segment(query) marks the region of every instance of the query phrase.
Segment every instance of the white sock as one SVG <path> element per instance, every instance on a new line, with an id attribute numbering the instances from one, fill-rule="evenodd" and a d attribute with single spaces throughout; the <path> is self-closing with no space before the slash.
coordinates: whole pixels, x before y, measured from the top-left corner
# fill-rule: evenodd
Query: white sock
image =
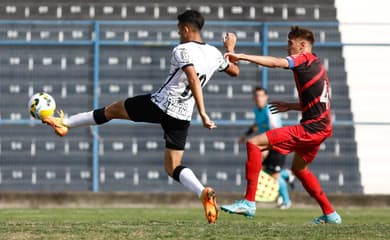
<path id="1" fill-rule="evenodd" d="M 187 168 L 184 168 L 180 173 L 179 177 L 180 181 L 181 185 L 182 184 L 194 192 L 200 197 L 204 187 L 200 182 L 191 169 Z"/>
<path id="2" fill-rule="evenodd" d="M 86 112 L 80 113 L 73 115 L 68 118 L 64 118 L 63 121 L 64 124 L 70 128 L 86 125 L 96 125 L 96 123 L 93 116 L 93 111 L 89 111 L 91 112 Z"/>

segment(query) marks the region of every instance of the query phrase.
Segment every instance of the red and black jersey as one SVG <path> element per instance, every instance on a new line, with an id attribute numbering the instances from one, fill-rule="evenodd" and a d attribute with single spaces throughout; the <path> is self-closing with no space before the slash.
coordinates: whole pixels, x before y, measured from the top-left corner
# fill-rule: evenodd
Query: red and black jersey
<path id="1" fill-rule="evenodd" d="M 322 64 L 317 56 L 311 53 L 301 53 L 303 54 L 291 55 L 286 58 L 289 62 L 289 68 L 293 71 L 302 112 L 302 116 L 301 123 L 305 130 L 311 133 L 328 132 L 332 130 L 331 121 L 329 86 L 329 80 L 324 65 Z"/>

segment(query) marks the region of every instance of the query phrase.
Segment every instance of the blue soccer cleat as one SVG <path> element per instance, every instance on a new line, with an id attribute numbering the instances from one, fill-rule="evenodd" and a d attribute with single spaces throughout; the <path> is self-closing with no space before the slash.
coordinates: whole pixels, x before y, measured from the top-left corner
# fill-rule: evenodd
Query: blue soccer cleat
<path id="1" fill-rule="evenodd" d="M 327 215 L 323 215 L 315 219 L 310 223 L 314 224 L 340 224 L 342 223 L 342 219 L 340 215 L 336 212 L 333 212 L 333 213 Z"/>
<path id="2" fill-rule="evenodd" d="M 256 210 L 256 203 L 243 199 L 245 200 L 239 200 L 234 203 L 230 205 L 222 205 L 221 208 L 224 211 L 232 214 L 236 214 L 243 215 L 249 218 L 253 218 L 255 216 Z"/>

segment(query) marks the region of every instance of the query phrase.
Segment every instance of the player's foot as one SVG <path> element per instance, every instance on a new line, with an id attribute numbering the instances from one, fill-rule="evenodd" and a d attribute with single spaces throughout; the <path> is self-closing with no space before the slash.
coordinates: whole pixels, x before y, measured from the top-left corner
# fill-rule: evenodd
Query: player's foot
<path id="1" fill-rule="evenodd" d="M 208 223 L 215 223 L 218 217 L 218 207 L 216 201 L 216 197 L 215 193 L 213 189 L 209 187 L 206 187 L 202 192 L 201 196 L 201 200 L 204 207 L 206 218 L 208 221 Z"/>
<path id="2" fill-rule="evenodd" d="M 45 123 L 49 125 L 53 128 L 57 135 L 61 136 L 61 137 L 65 136 L 68 132 L 69 128 L 65 125 L 63 123 L 64 114 L 62 110 L 61 109 L 58 113 L 59 117 L 52 116 L 46 117 L 42 119 L 42 122 Z"/>
<path id="3" fill-rule="evenodd" d="M 342 223 L 342 219 L 340 215 L 336 212 L 333 212 L 333 213 L 327 215 L 323 215 L 315 219 L 310 223 L 314 224 L 340 224 Z"/>
<path id="4" fill-rule="evenodd" d="M 224 211 L 232 214 L 236 214 L 243 215 L 249 218 L 253 218 L 255 216 L 256 210 L 256 203 L 254 202 L 249 201 L 245 199 L 243 200 L 239 200 L 234 203 L 230 205 L 222 205 L 221 208 Z"/>
<path id="5" fill-rule="evenodd" d="M 282 210 L 288 209 L 292 207 L 292 205 L 291 201 L 287 203 L 284 203 L 284 202 L 278 205 L 278 208 Z"/>

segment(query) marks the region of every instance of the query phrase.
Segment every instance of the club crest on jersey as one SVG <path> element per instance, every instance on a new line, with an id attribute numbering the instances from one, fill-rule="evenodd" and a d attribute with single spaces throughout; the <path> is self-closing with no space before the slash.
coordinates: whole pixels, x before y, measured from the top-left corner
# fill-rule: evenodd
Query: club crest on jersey
<path id="1" fill-rule="evenodd" d="M 180 54 L 181 54 L 181 58 L 182 62 L 187 63 L 189 62 L 189 55 L 186 49 L 183 49 Z"/>

